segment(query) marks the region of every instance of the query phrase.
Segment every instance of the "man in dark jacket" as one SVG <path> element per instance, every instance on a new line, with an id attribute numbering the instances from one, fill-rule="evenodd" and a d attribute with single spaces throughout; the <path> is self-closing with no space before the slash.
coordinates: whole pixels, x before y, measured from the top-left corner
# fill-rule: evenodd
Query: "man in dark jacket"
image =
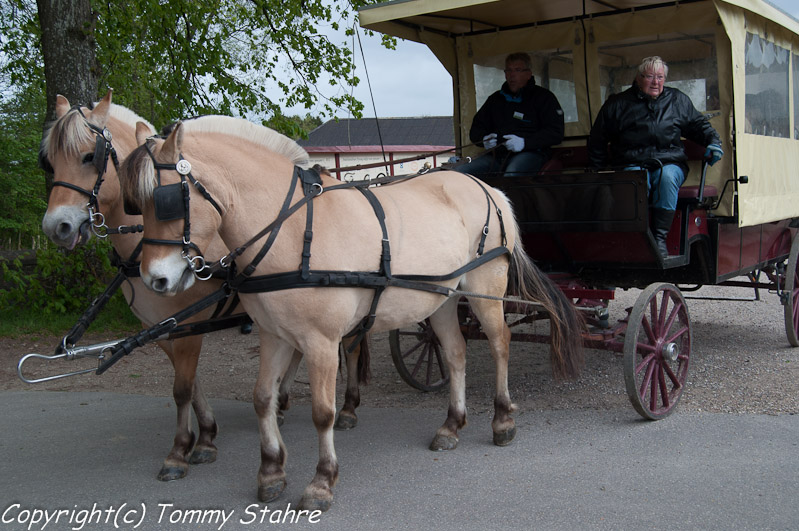
<path id="1" fill-rule="evenodd" d="M 688 96 L 677 89 L 664 86 L 669 67 L 659 56 L 644 58 L 640 65 L 634 83 L 628 90 L 612 96 L 602 106 L 592 128 L 588 144 L 588 151 L 592 163 L 596 168 L 615 167 L 630 169 L 647 168 L 650 199 L 652 206 L 652 231 L 661 254 L 667 258 L 666 238 L 672 223 L 680 186 L 684 183 L 688 171 L 687 160 L 681 136 L 706 147 L 705 157 L 712 166 L 723 156 L 720 137 L 704 116 L 696 109 Z"/>
<path id="2" fill-rule="evenodd" d="M 478 176 L 503 172 L 506 177 L 518 173 L 536 173 L 550 157 L 550 147 L 562 142 L 564 134 L 564 115 L 558 100 L 552 92 L 536 85 L 532 73 L 531 57 L 526 53 L 521 52 L 508 55 L 505 61 L 505 82 L 500 90 L 492 94 L 474 116 L 469 137 L 474 144 L 481 144 L 488 150 L 493 150 L 458 168 L 458 170 Z"/>

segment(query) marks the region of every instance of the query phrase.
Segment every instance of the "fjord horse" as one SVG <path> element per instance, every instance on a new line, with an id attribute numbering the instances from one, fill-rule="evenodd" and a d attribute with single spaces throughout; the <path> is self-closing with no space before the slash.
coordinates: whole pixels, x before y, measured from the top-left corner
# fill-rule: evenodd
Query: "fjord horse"
<path id="1" fill-rule="evenodd" d="M 125 213 L 115 164 L 107 150 L 113 149 L 118 159 L 123 159 L 136 147 L 135 128 L 138 121 L 152 135 L 156 130 L 128 108 L 112 103 L 112 94 L 110 90 L 94 109 L 71 107 L 67 99 L 58 95 L 56 107 L 56 120 L 46 129 L 39 156 L 51 166 L 55 182 L 42 223 L 45 234 L 57 245 L 70 249 L 89 240 L 94 230 L 106 231 L 117 254 L 127 261 L 133 254 L 141 238 L 136 231 L 118 231 L 119 227 L 135 227 L 141 224 L 142 217 Z M 177 412 L 177 426 L 173 445 L 158 474 L 160 480 L 175 480 L 187 475 L 189 464 L 209 463 L 216 459 L 217 449 L 214 443 L 218 428 L 212 409 L 203 394 L 196 372 L 203 339 L 201 334 L 157 343 L 168 356 L 174 368 L 173 394 Z M 122 286 L 123 293 L 135 315 L 148 327 L 187 307 L 218 288 L 221 281 L 210 280 L 170 300 L 165 300 L 143 286 L 140 278 L 133 273 Z M 357 371 L 360 350 L 356 349 L 347 359 L 348 373 L 348 396 L 337 422 L 338 428 L 351 428 L 358 422 L 354 411 L 359 401 Z M 302 356 L 297 352 L 282 383 L 279 405 L 281 412 L 288 407 L 288 391 Z M 209 257 L 220 257 L 228 252 L 221 239 L 217 238 L 208 244 Z M 199 433 L 196 439 L 192 429 L 191 407 L 197 417 Z M 213 306 L 188 321 L 207 319 L 214 310 Z M 307 155 L 297 151 L 296 163 L 307 163 Z M 98 142 L 103 144 L 104 149 L 97 150 Z"/>
<path id="2" fill-rule="evenodd" d="M 345 186 L 325 176 L 305 192 L 297 182 L 302 173 L 291 160 L 299 147 L 279 141 L 270 143 L 270 131 L 240 119 L 218 117 L 216 121 L 179 124 L 165 140 L 150 137 L 145 127 L 136 132 L 141 145 L 124 161 L 120 173 L 124 196 L 143 211 L 145 230 L 141 269 L 143 283 L 161 294 L 175 296 L 195 283 L 186 254 L 202 253 L 217 234 L 234 250 L 238 272 L 254 264 L 258 279 L 297 278 L 299 271 L 331 279 L 329 283 L 241 293 L 242 303 L 260 329 L 260 366 L 253 397 L 261 438 L 261 462 L 257 477 L 259 499 L 265 503 L 278 497 L 285 487 L 285 449 L 275 416 L 278 385 L 295 349 L 304 353 L 312 391 L 312 419 L 318 432 L 319 456 L 315 475 L 303 494 L 303 508 L 327 510 L 339 470 L 333 440 L 338 342 L 374 310 L 372 332 L 401 328 L 427 318 L 438 336 L 451 377 L 448 417 L 436 433 L 430 449 L 447 450 L 457 447 L 459 431 L 466 423 L 465 386 L 465 341 L 458 326 L 457 301 L 464 292 L 486 335 L 496 366 L 495 414 L 492 423 L 495 445 L 509 444 L 516 431 L 507 379 L 510 331 L 505 321 L 501 297 L 509 290 L 526 300 L 537 300 L 550 315 L 553 370 L 559 375 L 575 376 L 581 363 L 581 321 L 575 309 L 556 286 L 534 266 L 522 249 L 513 212 L 504 195 L 470 176 L 455 172 L 433 172 L 402 182 L 366 189 L 323 190 Z M 349 272 L 381 272 L 385 277 L 440 276 L 439 292 L 388 285 L 374 307 L 375 289 L 369 285 L 335 284 Z M 164 216 L 166 198 L 178 186 L 184 207 L 182 215 Z M 471 269 L 463 268 L 482 252 L 495 258 Z M 253 246 L 248 240 L 272 226 L 272 231 Z M 287 215 L 287 206 L 297 204 L 296 213 Z M 432 289 L 432 282 L 417 282 Z M 307 212 L 312 205 L 312 225 Z M 311 202 L 297 203 L 312 195 Z"/>

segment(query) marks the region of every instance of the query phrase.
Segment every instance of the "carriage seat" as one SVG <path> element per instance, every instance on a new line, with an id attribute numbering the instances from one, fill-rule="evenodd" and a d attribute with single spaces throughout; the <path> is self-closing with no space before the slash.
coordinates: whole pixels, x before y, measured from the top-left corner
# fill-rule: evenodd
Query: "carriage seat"
<path id="1" fill-rule="evenodd" d="M 678 196 L 678 200 L 683 199 L 698 199 L 699 195 L 699 185 L 691 185 L 689 186 L 683 186 L 679 189 Z M 704 197 L 718 197 L 718 188 L 714 185 L 705 184 L 704 191 Z"/>

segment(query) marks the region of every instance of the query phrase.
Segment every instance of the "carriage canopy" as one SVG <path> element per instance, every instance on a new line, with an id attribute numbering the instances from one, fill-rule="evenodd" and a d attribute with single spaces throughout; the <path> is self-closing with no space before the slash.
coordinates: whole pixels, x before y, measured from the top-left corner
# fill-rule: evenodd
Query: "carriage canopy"
<path id="1" fill-rule="evenodd" d="M 737 203 L 729 189 L 715 214 L 736 217 L 741 228 L 799 216 L 799 22 L 764 0 L 692 0 L 665 2 L 630 0 L 398 0 L 365 8 L 359 13 L 362 27 L 426 44 L 452 76 L 456 144 L 466 146 L 472 117 L 485 100 L 503 81 L 504 56 L 513 51 L 527 51 L 533 57 L 535 81 L 555 93 L 565 111 L 567 145 L 583 145 L 601 105 L 609 95 L 627 89 L 642 58 L 659 54 L 669 65 L 667 84 L 688 93 L 698 110 L 706 114 L 722 138 L 726 157 L 708 171 L 707 182 L 721 190 L 727 180 L 747 175 L 749 183 L 736 185 Z M 685 184 L 698 184 L 700 172 L 696 161 Z"/>

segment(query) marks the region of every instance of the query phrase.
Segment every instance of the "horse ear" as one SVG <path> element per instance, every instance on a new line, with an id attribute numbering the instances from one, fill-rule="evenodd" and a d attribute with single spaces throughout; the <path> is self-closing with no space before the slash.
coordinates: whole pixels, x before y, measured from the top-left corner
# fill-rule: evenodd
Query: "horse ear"
<path id="1" fill-rule="evenodd" d="M 168 160 L 177 161 L 181 152 L 183 139 L 183 127 L 182 122 L 178 122 L 173 130 L 169 135 L 165 143 L 162 148 L 162 153 Z"/>
<path id="2" fill-rule="evenodd" d="M 56 117 L 60 118 L 67 113 L 70 109 L 70 104 L 66 97 L 59 94 L 56 97 L 56 103 L 55 107 Z"/>
<path id="3" fill-rule="evenodd" d="M 138 121 L 136 124 L 136 130 L 135 134 L 137 143 L 137 145 L 141 145 L 145 143 L 146 139 L 153 134 L 145 122 Z"/>
<path id="4" fill-rule="evenodd" d="M 90 121 L 96 125 L 101 127 L 106 125 L 108 118 L 109 111 L 112 98 L 112 90 L 109 90 L 103 99 L 99 102 L 97 104 L 93 110 L 90 117 Z"/>

